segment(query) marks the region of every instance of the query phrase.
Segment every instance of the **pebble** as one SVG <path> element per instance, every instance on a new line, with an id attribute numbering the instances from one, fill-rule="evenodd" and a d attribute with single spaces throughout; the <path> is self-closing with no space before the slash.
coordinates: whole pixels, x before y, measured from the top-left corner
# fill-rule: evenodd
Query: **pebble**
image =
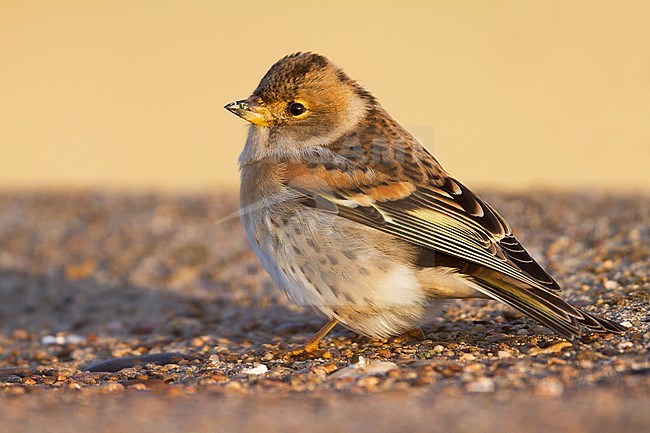
<path id="1" fill-rule="evenodd" d="M 493 380 L 484 376 L 473 381 L 466 384 L 465 387 L 466 392 L 471 393 L 491 393 L 495 391 L 495 384 Z"/>
<path id="2" fill-rule="evenodd" d="M 32 336 L 27 330 L 20 328 L 19 328 L 12 331 L 11 336 L 13 339 L 26 341 L 32 338 Z"/>
<path id="3" fill-rule="evenodd" d="M 250 375 L 259 375 L 267 373 L 269 370 L 267 366 L 263 364 L 261 364 L 255 367 L 246 368 L 242 370 L 242 373 Z"/>
<path id="4" fill-rule="evenodd" d="M 51 345 L 58 344 L 56 345 L 75 344 L 84 344 L 86 341 L 85 337 L 72 334 L 68 335 L 59 334 L 55 336 L 53 335 L 48 335 L 41 338 L 41 343 L 45 345 Z"/>
<path id="5" fill-rule="evenodd" d="M 382 375 L 387 373 L 392 370 L 398 369 L 397 363 L 385 361 L 377 361 L 365 358 L 364 356 L 359 356 L 358 361 L 347 366 L 331 374 L 329 377 L 337 379 L 351 377 L 357 377 L 369 375 Z"/>
<path id="6" fill-rule="evenodd" d="M 380 383 L 380 379 L 375 376 L 368 376 L 370 377 L 365 377 L 361 378 L 357 381 L 357 385 L 362 388 L 366 390 L 371 390 L 375 388 Z"/>
<path id="7" fill-rule="evenodd" d="M 459 358 L 461 362 L 462 361 L 464 362 L 476 360 L 476 356 L 470 353 L 464 353 L 466 354 L 462 354 Z"/>
<path id="8" fill-rule="evenodd" d="M 97 388 L 98 392 L 103 393 L 111 393 L 120 392 L 125 390 L 125 386 L 120 383 L 108 383 L 101 386 Z"/>
<path id="9" fill-rule="evenodd" d="M 567 341 L 562 341 L 544 348 L 537 347 L 533 347 L 529 350 L 528 355 L 533 356 L 543 354 L 553 354 L 561 352 L 565 348 L 573 347 L 573 344 Z"/>
<path id="10" fill-rule="evenodd" d="M 240 394 L 244 394 L 249 393 L 239 381 L 231 381 L 226 383 L 223 387 L 224 391 L 231 393 Z"/>
<path id="11" fill-rule="evenodd" d="M 542 397 L 553 398 L 561 396 L 564 392 L 564 384 L 558 379 L 554 377 L 547 377 L 540 380 L 536 385 L 534 391 L 536 395 Z"/>

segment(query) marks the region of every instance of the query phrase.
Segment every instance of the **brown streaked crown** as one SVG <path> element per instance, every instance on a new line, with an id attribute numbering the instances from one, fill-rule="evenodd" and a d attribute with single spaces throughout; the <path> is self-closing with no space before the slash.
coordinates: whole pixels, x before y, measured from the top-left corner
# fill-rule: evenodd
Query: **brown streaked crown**
<path id="1" fill-rule="evenodd" d="M 296 94 L 306 81 L 316 82 L 323 74 L 323 70 L 333 66 L 326 57 L 313 53 L 304 53 L 298 52 L 286 56 L 275 63 L 267 72 L 262 79 L 252 95 L 261 97 L 263 101 L 268 102 L 285 98 L 289 95 Z"/>
<path id="2" fill-rule="evenodd" d="M 374 106 L 375 102 L 373 97 L 343 71 L 323 56 L 308 52 L 299 52 L 287 56 L 275 63 L 264 76 L 251 96 L 271 112 L 273 121 L 271 127 L 282 127 L 287 138 L 300 139 L 304 140 L 311 136 L 316 136 L 346 125 L 345 115 L 350 113 L 352 105 Z M 304 105 L 305 113 L 298 116 L 292 115 L 290 110 L 291 104 L 296 102 Z"/>

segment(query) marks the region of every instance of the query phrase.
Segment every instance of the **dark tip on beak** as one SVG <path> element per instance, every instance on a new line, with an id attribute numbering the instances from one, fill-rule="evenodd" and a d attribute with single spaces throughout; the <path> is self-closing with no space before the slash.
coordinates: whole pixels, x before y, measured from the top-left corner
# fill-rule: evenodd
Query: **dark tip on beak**
<path id="1" fill-rule="evenodd" d="M 223 107 L 226 109 L 231 112 L 235 114 L 237 114 L 244 110 L 248 109 L 248 103 L 244 100 L 238 100 L 240 101 L 235 101 L 227 104 Z"/>
<path id="2" fill-rule="evenodd" d="M 255 125 L 268 127 L 270 125 L 268 120 L 270 117 L 269 111 L 265 107 L 260 105 L 256 100 L 250 98 L 248 99 L 235 101 L 225 105 L 224 108 L 236 115 Z"/>

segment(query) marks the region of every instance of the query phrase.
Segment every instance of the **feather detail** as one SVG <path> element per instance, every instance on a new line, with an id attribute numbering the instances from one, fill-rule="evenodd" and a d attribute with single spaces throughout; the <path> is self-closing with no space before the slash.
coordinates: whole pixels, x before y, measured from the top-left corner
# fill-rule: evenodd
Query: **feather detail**
<path id="1" fill-rule="evenodd" d="M 369 166 L 364 170 L 350 162 L 348 172 L 333 166 L 329 170 L 322 164 L 312 167 L 299 163 L 287 163 L 285 174 L 288 186 L 299 191 L 311 191 L 307 194 L 312 198 L 316 195 L 338 206 L 339 215 L 371 226 L 397 236 L 410 243 L 461 258 L 470 262 L 488 267 L 533 286 L 539 286 L 545 289 L 559 291 L 559 286 L 530 256 L 512 234 L 508 223 L 490 207 L 458 182 L 449 177 L 440 182 L 443 187 L 416 186 L 415 181 L 391 180 L 382 172 Z"/>
<path id="2" fill-rule="evenodd" d="M 303 195 L 303 205 L 333 212 L 342 217 L 390 234 L 430 254 L 435 259 L 425 265 L 430 267 L 443 265 L 459 271 L 475 282 L 479 293 L 508 305 L 523 312 L 568 339 L 579 336 L 582 325 L 594 331 L 621 332 L 624 328 L 617 324 L 593 316 L 568 304 L 554 293 L 561 290 L 558 284 L 529 254 L 514 236 L 508 223 L 489 205 L 456 180 L 446 174 L 432 156 L 418 145 L 412 155 L 417 155 L 419 162 L 401 160 L 398 168 L 389 158 L 373 163 L 360 164 L 347 158 L 343 163 L 338 154 L 335 161 L 320 160 L 318 164 L 309 164 L 299 161 L 286 161 L 283 172 L 287 186 Z M 390 153 L 390 146 L 384 151 Z"/>
<path id="3" fill-rule="evenodd" d="M 423 317 L 426 303 L 434 298 L 483 296 L 498 300 L 525 313 L 567 338 L 578 336 L 583 326 L 596 331 L 623 331 L 623 327 L 575 308 L 558 297 L 559 286 L 515 238 L 509 225 L 492 207 L 448 174 L 428 151 L 381 107 L 375 98 L 324 57 L 313 53 L 298 53 L 282 59 L 269 69 L 245 107 L 235 112 L 253 123 L 240 162 L 242 174 L 241 217 L 251 244 L 276 283 L 298 302 L 308 302 L 321 312 L 366 335 L 388 336 L 406 329 Z M 290 108 L 296 103 L 302 104 L 304 111 L 297 115 Z M 332 305 L 348 306 L 345 311 Z"/>

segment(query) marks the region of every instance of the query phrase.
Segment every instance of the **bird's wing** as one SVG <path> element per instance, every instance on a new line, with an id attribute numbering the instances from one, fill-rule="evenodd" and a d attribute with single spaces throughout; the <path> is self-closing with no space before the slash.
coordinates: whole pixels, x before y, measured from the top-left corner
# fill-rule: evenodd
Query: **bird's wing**
<path id="1" fill-rule="evenodd" d="M 394 235 L 412 244 L 494 270 L 526 284 L 550 291 L 560 291 L 558 284 L 528 253 L 513 235 L 509 225 L 494 209 L 459 182 L 445 173 L 434 158 L 426 151 L 418 155 L 418 165 L 406 171 L 403 167 L 411 162 L 401 160 L 397 170 L 392 164 L 368 162 L 362 165 L 339 154 L 329 160 L 321 158 L 317 164 L 306 165 L 301 163 L 287 164 L 285 177 L 288 186 L 303 194 L 306 206 L 321 207 L 327 202 L 336 205 L 338 215 Z"/>
<path id="2" fill-rule="evenodd" d="M 597 318 L 564 302 L 555 292 L 561 289 L 554 280 L 527 252 L 515 237 L 506 221 L 489 205 L 444 171 L 430 154 L 418 144 L 404 147 L 399 159 L 395 158 L 396 151 L 383 142 L 381 151 L 387 154 L 382 158 L 367 158 L 361 161 L 352 159 L 340 148 L 337 154 L 325 152 L 309 162 L 287 162 L 282 165 L 282 176 L 286 185 L 297 193 L 302 205 L 337 214 L 342 217 L 393 235 L 419 248 L 431 261 L 420 266 L 434 266 L 438 264 L 454 267 L 475 278 L 484 294 L 511 306 L 529 315 L 565 337 L 572 338 L 580 334 L 581 325 L 596 331 L 622 331 L 620 325 Z M 352 155 L 358 158 L 360 149 L 352 149 Z"/>

